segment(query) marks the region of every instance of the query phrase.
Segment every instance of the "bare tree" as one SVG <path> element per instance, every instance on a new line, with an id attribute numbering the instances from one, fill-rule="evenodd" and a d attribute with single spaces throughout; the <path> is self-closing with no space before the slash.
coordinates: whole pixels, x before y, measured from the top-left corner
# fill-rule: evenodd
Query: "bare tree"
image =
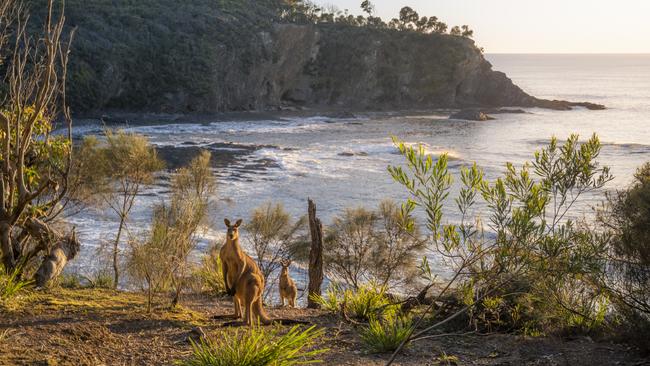
<path id="1" fill-rule="evenodd" d="M 94 136 L 87 137 L 84 142 L 86 150 L 80 159 L 88 159 L 87 164 L 100 182 L 95 186 L 95 192 L 100 198 L 119 218 L 119 226 L 112 247 L 112 260 L 114 276 L 114 289 L 119 285 L 119 264 L 120 244 L 123 232 L 126 227 L 129 215 L 134 205 L 136 197 L 140 194 L 144 186 L 153 182 L 155 172 L 163 169 L 163 162 L 159 159 L 153 146 L 151 146 L 146 137 L 121 131 L 114 132 L 105 130 L 106 138 L 103 144 Z"/>
<path id="2" fill-rule="evenodd" d="M 0 245 L 4 270 L 11 271 L 33 259 L 48 254 L 54 244 L 71 243 L 78 248 L 78 242 L 69 235 L 65 238 L 50 227 L 61 211 L 59 204 L 68 192 L 68 179 L 72 158 L 71 148 L 72 142 L 71 134 L 72 122 L 66 103 L 65 92 L 66 71 L 72 34 L 65 40 L 63 31 L 65 19 L 61 10 L 56 18 L 53 0 L 47 2 L 47 14 L 40 34 L 32 35 L 27 25 L 28 15 L 27 5 L 20 0 L 5 0 L 0 3 L 0 65 L 4 73 L 0 87 Z M 58 116 L 62 115 L 67 133 L 60 135 L 52 134 Z"/>
<path id="3" fill-rule="evenodd" d="M 150 310 L 152 294 L 167 289 L 172 289 L 172 297 L 171 306 L 175 307 L 179 302 L 189 276 L 190 267 L 188 259 L 197 242 L 196 235 L 200 227 L 204 223 L 208 210 L 209 201 L 216 188 L 214 177 L 210 168 L 210 152 L 204 151 L 186 167 L 179 170 L 172 178 L 172 194 L 169 202 L 158 205 L 154 210 L 149 238 L 143 241 L 134 240 L 130 244 L 128 259 L 129 271 L 132 277 L 145 283 L 148 296 L 148 306 Z"/>

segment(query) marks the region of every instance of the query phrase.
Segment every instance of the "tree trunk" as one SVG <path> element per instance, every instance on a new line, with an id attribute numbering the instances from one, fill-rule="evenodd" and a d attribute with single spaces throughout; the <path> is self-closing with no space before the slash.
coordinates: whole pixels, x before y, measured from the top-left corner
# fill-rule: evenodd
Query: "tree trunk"
<path id="1" fill-rule="evenodd" d="M 308 205 L 309 223 L 311 238 L 310 258 L 309 263 L 308 308 L 320 308 L 320 304 L 312 300 L 312 295 L 321 295 L 321 287 L 323 280 L 323 227 L 320 219 L 316 217 L 316 204 L 310 199 L 308 199 Z"/>
<path id="2" fill-rule="evenodd" d="M 0 249 L 2 253 L 2 261 L 6 272 L 9 273 L 13 271 L 15 264 L 15 260 L 13 248 L 11 238 L 11 226 L 6 223 L 0 223 Z"/>
<path id="3" fill-rule="evenodd" d="M 121 215 L 120 222 L 116 238 L 114 243 L 113 252 L 113 264 L 114 276 L 113 289 L 117 289 L 118 284 L 119 280 L 119 262 L 118 264 L 119 244 L 121 235 L 124 225 L 125 219 L 124 215 Z"/>

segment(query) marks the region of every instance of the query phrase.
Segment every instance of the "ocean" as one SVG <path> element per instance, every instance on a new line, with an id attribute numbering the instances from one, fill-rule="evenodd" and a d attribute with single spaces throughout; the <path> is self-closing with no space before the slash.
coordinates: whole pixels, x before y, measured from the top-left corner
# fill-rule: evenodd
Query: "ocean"
<path id="1" fill-rule="evenodd" d="M 152 123 L 124 126 L 129 131 L 145 134 L 173 165 L 181 164 L 202 147 L 215 154 L 215 173 L 218 178 L 218 192 L 212 202 L 210 230 L 205 232 L 198 247 L 199 253 L 222 238 L 224 217 L 247 219 L 254 208 L 269 201 L 282 203 L 295 218 L 307 213 L 307 197 L 314 199 L 325 224 L 347 207 L 362 206 L 373 209 L 382 199 L 405 200 L 407 196 L 403 188 L 393 181 L 387 171 L 387 166 L 404 162 L 391 140 L 391 135 L 411 144 L 422 144 L 433 157 L 446 153 L 450 156 L 450 170 L 458 179 L 460 167 L 475 162 L 484 170 L 487 178 L 492 180 L 504 173 L 506 161 L 519 165 L 527 161 L 555 135 L 561 140 L 576 132 L 582 141 L 597 133 L 603 145 L 600 162 L 610 167 L 615 179 L 605 188 L 611 190 L 628 186 L 636 168 L 650 159 L 650 55 L 525 55 L 487 54 L 487 58 L 497 71 L 503 71 L 528 93 L 541 98 L 596 102 L 607 106 L 602 112 L 579 109 L 571 111 L 555 111 L 532 108 L 525 114 L 498 114 L 495 120 L 481 122 L 448 120 L 448 111 L 401 113 L 359 113 L 344 119 L 320 116 L 221 121 L 194 123 Z M 76 225 L 82 244 L 81 253 L 71 266 L 72 270 L 87 273 L 103 265 L 102 260 L 97 254 L 97 248 L 110 241 L 117 229 L 117 218 L 108 211 L 90 210 L 69 220 Z M 149 188 L 138 199 L 130 218 L 128 235 L 142 238 L 149 223 L 151 207 L 165 199 L 168 188 L 162 183 Z M 602 199 L 602 191 L 583 199 L 574 209 L 574 218 L 589 217 L 592 207 Z M 76 136 L 101 132 L 101 123 L 83 124 L 74 131 Z M 447 222 L 458 220 L 451 198 L 445 208 Z"/>

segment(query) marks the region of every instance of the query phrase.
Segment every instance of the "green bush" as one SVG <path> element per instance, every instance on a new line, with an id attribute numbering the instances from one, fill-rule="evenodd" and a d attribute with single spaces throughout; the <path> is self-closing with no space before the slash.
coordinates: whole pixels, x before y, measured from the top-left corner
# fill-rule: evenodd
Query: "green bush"
<path id="1" fill-rule="evenodd" d="M 89 287 L 93 288 L 108 289 L 114 289 L 114 282 L 113 275 L 109 271 L 105 270 L 101 270 L 94 273 L 91 278 L 87 278 L 89 281 Z"/>
<path id="2" fill-rule="evenodd" d="M 650 191 L 650 163 L 646 163 L 636 171 L 632 185 L 627 189 L 608 195 L 607 203 L 599 213 L 598 219 L 602 226 L 611 236 L 611 247 L 608 258 L 609 269 L 603 279 L 604 285 L 621 316 L 623 331 L 628 334 L 628 339 L 650 352 Z"/>
<path id="3" fill-rule="evenodd" d="M 190 366 L 285 366 L 308 364 L 320 361 L 314 358 L 328 350 L 316 348 L 315 344 L 318 339 L 324 335 L 324 330 L 315 328 L 315 325 L 302 331 L 299 326 L 295 326 L 286 333 L 281 334 L 281 328 L 276 328 L 270 331 L 261 327 L 252 327 L 248 329 L 238 329 L 232 334 L 222 334 L 217 338 L 203 339 L 197 343 L 192 343 L 192 356 L 187 360 L 180 362 L 179 365 Z"/>
<path id="4" fill-rule="evenodd" d="M 73 289 L 77 289 L 83 287 L 81 282 L 83 277 L 75 273 L 62 273 L 57 279 L 58 285 L 63 288 Z"/>
<path id="5" fill-rule="evenodd" d="M 553 138 L 548 146 L 535 153 L 534 159 L 518 168 L 508 162 L 504 175 L 492 182 L 485 180 L 482 170 L 475 165 L 461 168 L 461 187 L 454 201 L 461 218 L 459 222 L 445 223 L 442 208 L 449 196 L 453 178 L 448 169 L 446 154 L 436 160 L 423 149 L 395 142 L 406 161 L 406 166 L 391 166 L 388 171 L 411 195 L 405 206 L 411 211 L 418 207 L 424 210 L 430 235 L 429 249 L 441 256 L 453 274 L 443 288 L 457 289 L 462 306 L 466 308 L 470 323 L 477 327 L 517 330 L 534 329 L 543 331 L 572 330 L 589 330 L 602 324 L 607 306 L 607 297 L 594 280 L 606 272 L 607 236 L 580 221 L 575 221 L 575 205 L 582 196 L 599 190 L 612 179 L 608 168 L 599 165 L 600 142 L 596 135 L 581 143 L 577 135 L 572 135 L 563 145 Z M 487 207 L 485 217 L 476 213 L 475 206 L 481 202 Z"/>
<path id="6" fill-rule="evenodd" d="M 410 334 L 413 325 L 411 319 L 405 317 L 395 316 L 390 316 L 381 320 L 371 319 L 368 326 L 363 328 L 360 332 L 361 340 L 367 350 L 372 353 L 385 353 L 395 351 L 404 340 Z"/>

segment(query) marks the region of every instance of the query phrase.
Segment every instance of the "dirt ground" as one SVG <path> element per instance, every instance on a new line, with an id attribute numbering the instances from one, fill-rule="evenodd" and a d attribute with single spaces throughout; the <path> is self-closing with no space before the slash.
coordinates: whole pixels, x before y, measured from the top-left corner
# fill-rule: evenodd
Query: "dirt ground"
<path id="1" fill-rule="evenodd" d="M 170 311 L 159 305 L 151 315 L 146 312 L 144 295 L 95 289 L 56 289 L 28 295 L 13 309 L 0 308 L 0 365 L 170 365 L 187 357 L 191 350 L 188 337 L 193 328 L 200 327 L 209 335 L 220 336 L 233 329 L 222 325 L 228 320 L 216 320 L 215 316 L 230 314 L 233 309 L 229 300 L 195 295 L 186 297 L 178 310 Z M 511 335 L 498 335 L 482 336 L 473 335 L 429 339 L 417 342 L 398 358 L 398 365 L 650 365 L 650 358 L 645 358 L 632 348 L 625 345 L 597 342 L 585 337 L 573 339 L 534 338 Z M 303 320 L 328 329 L 321 346 L 331 349 L 321 357 L 324 365 L 384 365 L 390 355 L 368 355 L 363 349 L 353 325 L 340 321 L 337 317 L 319 310 L 272 308 L 267 309 L 271 317 Z"/>

